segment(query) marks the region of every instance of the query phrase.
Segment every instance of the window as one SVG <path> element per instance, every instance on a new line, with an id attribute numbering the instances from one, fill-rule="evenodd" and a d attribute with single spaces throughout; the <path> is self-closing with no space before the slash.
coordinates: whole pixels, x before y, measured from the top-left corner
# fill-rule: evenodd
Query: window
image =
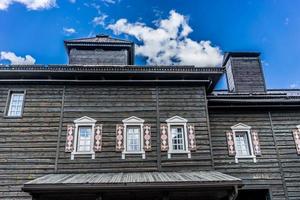
<path id="1" fill-rule="evenodd" d="M 141 138 L 140 140 L 141 134 L 141 127 L 137 126 L 132 126 L 128 125 L 126 130 L 127 134 L 127 139 L 126 144 L 127 142 L 127 147 L 126 147 L 128 152 L 140 152 L 141 150 Z"/>
<path id="2" fill-rule="evenodd" d="M 171 126 L 172 145 L 172 149 L 175 150 L 185 150 L 184 133 L 184 127 L 182 126 Z"/>
<path id="3" fill-rule="evenodd" d="M 80 154 L 86 154 L 91 155 L 93 160 L 95 157 L 95 153 L 93 149 L 94 139 L 94 132 L 96 120 L 86 116 L 83 117 L 75 120 L 74 121 L 75 125 L 74 146 L 75 147 L 72 153 L 71 154 L 71 159 L 73 160 L 75 155 Z"/>
<path id="4" fill-rule="evenodd" d="M 22 92 L 10 92 L 9 97 L 9 103 L 7 112 L 7 116 L 10 117 L 21 117 L 22 115 L 23 110 L 24 96 L 25 96 L 24 91 L 20 91 Z"/>
<path id="5" fill-rule="evenodd" d="M 122 153 L 122 159 L 125 159 L 125 155 L 128 154 L 141 154 L 143 159 L 145 159 L 145 153 L 143 143 L 143 126 L 144 120 L 134 116 L 133 116 L 126 119 L 122 120 L 124 127 L 124 145 L 125 147 Z"/>
<path id="6" fill-rule="evenodd" d="M 256 162 L 256 157 L 253 150 L 251 136 L 251 127 L 247 125 L 240 123 L 236 125 L 231 127 L 233 134 L 234 138 L 234 142 L 236 153 L 235 158 L 235 162 L 238 163 L 238 159 L 243 158 L 249 158 L 253 159 L 254 162 Z"/>
<path id="7" fill-rule="evenodd" d="M 247 156 L 251 155 L 250 149 L 249 146 L 249 140 L 247 132 L 237 131 L 235 132 L 236 152 L 239 157 L 240 156 Z"/>
<path id="8" fill-rule="evenodd" d="M 169 142 L 168 158 L 171 158 L 171 155 L 174 154 L 178 154 L 183 153 L 188 155 L 188 158 L 191 158 L 191 153 L 188 149 L 187 130 L 187 120 L 178 116 L 175 116 L 171 118 L 166 120 L 167 124 L 168 124 Z"/>
<path id="9" fill-rule="evenodd" d="M 80 127 L 79 125 L 78 129 L 77 150 L 79 152 L 90 152 L 91 150 L 92 131 L 92 127 L 90 126 L 84 126 Z"/>

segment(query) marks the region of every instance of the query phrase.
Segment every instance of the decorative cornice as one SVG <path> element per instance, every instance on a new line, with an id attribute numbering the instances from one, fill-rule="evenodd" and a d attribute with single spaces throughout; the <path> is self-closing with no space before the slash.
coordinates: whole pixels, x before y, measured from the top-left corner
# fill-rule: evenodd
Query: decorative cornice
<path id="1" fill-rule="evenodd" d="M 0 65 L 0 72 L 11 71 L 21 71 L 50 72 L 79 72 L 77 71 L 84 72 L 103 72 L 120 71 L 124 72 L 125 71 L 132 72 L 136 71 L 151 72 L 192 72 L 215 73 L 224 73 L 224 68 L 216 67 L 203 67 L 185 66 L 179 65 L 181 66 L 153 66 L 121 65 L 65 65 Z"/>

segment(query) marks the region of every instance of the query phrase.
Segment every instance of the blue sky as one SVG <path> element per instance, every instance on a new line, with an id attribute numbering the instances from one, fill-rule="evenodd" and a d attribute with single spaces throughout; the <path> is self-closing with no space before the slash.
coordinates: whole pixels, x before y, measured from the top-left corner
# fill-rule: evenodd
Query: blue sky
<path id="1" fill-rule="evenodd" d="M 62 40 L 91 36 L 101 33 L 109 34 L 115 37 L 126 38 L 133 40 L 140 44 L 146 41 L 136 36 L 141 34 L 148 35 L 144 32 L 134 33 L 135 28 L 154 31 L 160 28 L 159 23 L 163 20 L 171 19 L 171 12 L 175 13 L 177 17 L 184 17 L 178 34 L 184 33 L 185 24 L 190 29 L 185 37 L 184 42 L 192 40 L 197 47 L 206 47 L 211 48 L 210 55 L 214 55 L 215 59 L 207 60 L 203 59 L 199 62 L 215 65 L 219 60 L 218 54 L 222 54 L 227 51 L 258 51 L 262 53 L 261 57 L 263 64 L 268 88 L 300 88 L 300 69 L 298 59 L 300 55 L 300 1 L 274 0 L 250 0 L 246 1 L 232 0 L 218 0 L 214 1 L 208 0 L 96 0 L 87 1 L 73 0 L 46 0 L 42 3 L 29 4 L 24 0 L 20 4 L 18 0 L 8 0 L 9 4 L 0 3 L 0 51 L 3 58 L 12 58 L 6 53 L 10 52 L 16 55 L 30 60 L 34 59 L 36 64 L 48 64 L 67 63 L 67 57 Z M 154 62 L 165 62 L 164 58 L 154 61 L 149 58 L 149 48 L 154 46 L 142 45 L 141 51 L 136 61 L 137 65 Z M 115 25 L 121 19 L 128 20 L 120 27 Z M 1 59 L 0 63 L 10 63 L 8 59 Z M 200 41 L 210 41 L 210 43 L 200 43 Z M 191 48 L 192 45 L 183 48 Z"/>

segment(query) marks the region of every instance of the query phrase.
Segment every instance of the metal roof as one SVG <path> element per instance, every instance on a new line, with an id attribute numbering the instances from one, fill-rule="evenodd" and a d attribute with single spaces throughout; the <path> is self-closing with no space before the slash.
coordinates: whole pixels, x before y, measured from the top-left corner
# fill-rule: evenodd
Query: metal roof
<path id="1" fill-rule="evenodd" d="M 113 38 L 107 35 L 96 35 L 95 37 L 85 38 L 73 39 L 71 40 L 67 40 L 63 41 L 67 44 L 70 43 L 97 43 L 104 44 L 102 43 L 119 44 L 132 44 L 133 42 L 126 40 L 121 39 Z"/>
<path id="2" fill-rule="evenodd" d="M 221 186 L 238 186 L 242 185 L 241 179 L 228 175 L 222 173 L 217 171 L 194 171 L 192 172 L 145 172 L 111 173 L 98 173 L 76 174 L 50 174 L 25 183 L 23 189 L 24 191 L 35 188 L 43 188 L 45 185 L 44 189 L 50 188 L 53 186 L 66 186 L 64 187 L 73 186 L 82 186 L 86 185 L 93 186 L 97 186 L 101 188 L 101 186 L 111 187 L 118 186 L 122 186 L 126 187 L 135 186 L 140 187 L 138 186 L 152 185 L 161 187 L 166 186 L 170 187 L 178 184 L 191 185 L 196 185 L 197 187 L 202 185 Z"/>

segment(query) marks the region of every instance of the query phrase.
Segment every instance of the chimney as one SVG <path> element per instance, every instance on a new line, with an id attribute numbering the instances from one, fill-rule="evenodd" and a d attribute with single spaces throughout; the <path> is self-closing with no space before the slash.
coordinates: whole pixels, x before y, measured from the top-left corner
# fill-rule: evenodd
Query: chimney
<path id="1" fill-rule="evenodd" d="M 236 93 L 265 93 L 266 89 L 264 77 L 260 59 L 260 53 L 254 52 L 228 52 L 225 53 L 222 66 L 225 67 L 226 71 L 227 81 L 229 92 Z"/>

